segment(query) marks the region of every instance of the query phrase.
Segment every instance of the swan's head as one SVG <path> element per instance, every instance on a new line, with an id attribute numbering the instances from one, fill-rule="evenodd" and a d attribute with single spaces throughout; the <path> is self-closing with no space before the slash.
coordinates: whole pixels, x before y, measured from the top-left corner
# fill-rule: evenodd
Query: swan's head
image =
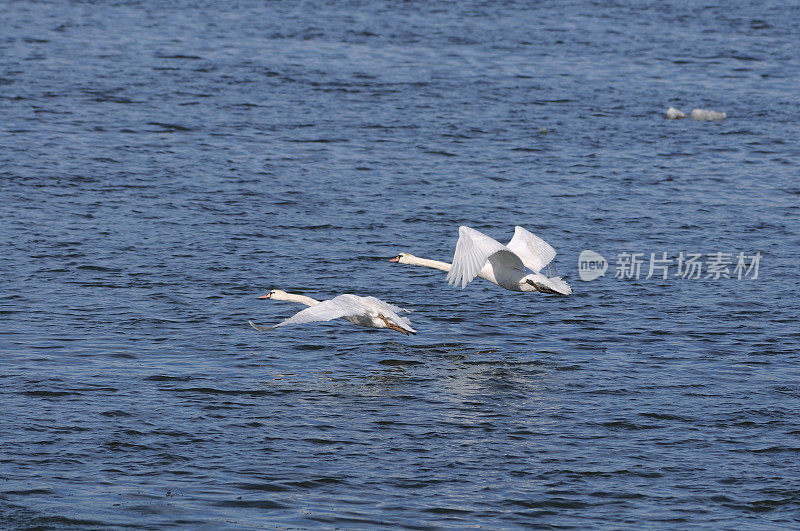
<path id="1" fill-rule="evenodd" d="M 284 299 L 287 293 L 281 290 L 271 290 L 266 294 L 257 298 L 262 299 L 275 299 L 280 300 Z"/>
<path id="2" fill-rule="evenodd" d="M 389 262 L 395 262 L 399 263 L 408 264 L 412 263 L 417 257 L 409 253 L 401 252 L 396 256 L 390 259 L 389 258 Z"/>

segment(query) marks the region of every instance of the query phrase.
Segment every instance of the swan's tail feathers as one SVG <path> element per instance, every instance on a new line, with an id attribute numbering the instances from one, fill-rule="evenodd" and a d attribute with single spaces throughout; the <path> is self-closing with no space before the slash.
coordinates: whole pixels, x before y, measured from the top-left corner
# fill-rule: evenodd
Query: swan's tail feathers
<path id="1" fill-rule="evenodd" d="M 404 317 L 401 317 L 402 326 L 405 330 L 413 335 L 417 335 L 417 331 L 411 326 L 411 324 L 410 320 Z"/>
<path id="2" fill-rule="evenodd" d="M 412 335 L 416 335 L 417 333 L 415 329 L 409 326 L 406 326 L 406 322 L 405 324 L 404 322 L 402 326 L 395 325 L 393 322 L 390 327 L 390 328 L 407 335 L 411 334 Z"/>
<path id="3" fill-rule="evenodd" d="M 251 327 L 259 331 L 270 331 L 276 328 L 276 326 L 263 326 L 257 325 L 251 321 L 248 321 Z"/>
<path id="4" fill-rule="evenodd" d="M 553 289 L 556 293 L 564 295 L 568 295 L 572 293 L 572 290 L 568 283 L 560 277 L 549 277 L 548 279 L 550 282 Z"/>
<path id="5" fill-rule="evenodd" d="M 378 313 L 378 318 L 381 319 L 388 329 L 394 330 L 401 333 L 405 335 L 416 334 L 416 331 L 410 327 L 410 324 L 407 319 L 403 318 L 399 318 L 402 323 L 403 321 L 403 326 L 400 326 L 391 321 L 385 316 L 381 313 Z M 406 326 L 406 323 L 409 323 L 409 326 Z M 395 313 L 394 317 L 398 317 Z"/>
<path id="6" fill-rule="evenodd" d="M 536 279 L 527 278 L 526 282 L 532 286 L 538 291 L 542 293 L 568 295 L 572 293 L 571 287 L 560 277 L 546 277 L 542 275 L 538 275 Z"/>

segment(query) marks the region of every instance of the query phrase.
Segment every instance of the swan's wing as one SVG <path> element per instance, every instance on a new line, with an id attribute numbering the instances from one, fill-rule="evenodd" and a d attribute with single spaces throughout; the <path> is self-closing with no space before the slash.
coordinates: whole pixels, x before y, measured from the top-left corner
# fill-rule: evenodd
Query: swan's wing
<path id="1" fill-rule="evenodd" d="M 520 226 L 516 226 L 514 235 L 510 242 L 507 244 L 507 248 L 519 256 L 525 266 L 535 272 L 538 272 L 553 260 L 556 255 L 556 251 L 545 241 Z"/>
<path id="2" fill-rule="evenodd" d="M 397 315 L 402 312 L 411 312 L 411 310 L 403 309 L 372 296 L 362 297 L 374 306 L 381 313 L 388 319 L 404 326 L 414 332 L 416 332 L 413 328 L 409 319 L 408 318 Z"/>
<path id="3" fill-rule="evenodd" d="M 505 246 L 485 234 L 466 226 L 460 226 L 459 231 L 459 239 L 456 245 L 452 266 L 446 278 L 450 284 L 461 284 L 462 289 L 476 277 L 486 263 L 489 257 L 498 253 L 503 265 L 510 268 L 524 270 L 523 264 L 519 258 Z"/>
<path id="4" fill-rule="evenodd" d="M 251 325 L 258 330 L 265 331 L 271 330 L 281 326 L 301 324 L 320 321 L 327 321 L 343 317 L 354 315 L 363 315 L 368 311 L 368 307 L 358 301 L 358 298 L 352 295 L 341 295 L 330 300 L 324 301 L 303 310 L 297 313 L 293 316 L 271 327 L 261 327 L 250 322 Z"/>
<path id="5" fill-rule="evenodd" d="M 390 310 L 396 313 L 409 313 L 413 311 L 413 310 L 403 308 L 393 305 L 375 297 L 371 296 L 368 296 L 363 298 L 375 304 L 384 306 Z"/>

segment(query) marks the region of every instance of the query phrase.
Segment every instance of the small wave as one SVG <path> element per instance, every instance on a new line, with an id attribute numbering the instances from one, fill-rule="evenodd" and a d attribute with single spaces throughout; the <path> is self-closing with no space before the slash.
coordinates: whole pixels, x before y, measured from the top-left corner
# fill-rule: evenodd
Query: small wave
<path id="1" fill-rule="evenodd" d="M 771 446 L 760 448 L 748 449 L 747 452 L 757 454 L 762 454 L 789 453 L 800 453 L 800 447 Z"/>
<path id="2" fill-rule="evenodd" d="M 82 396 L 82 394 L 80 393 L 68 391 L 53 391 L 38 390 L 34 391 L 25 391 L 23 394 L 27 396 L 36 397 L 54 398 L 66 396 Z"/>
<path id="3" fill-rule="evenodd" d="M 346 138 L 311 138 L 309 139 L 289 139 L 289 141 L 296 143 L 323 143 L 321 144 L 330 143 L 345 143 L 350 141 Z"/>
<path id="4" fill-rule="evenodd" d="M 150 375 L 142 379 L 145 381 L 166 382 L 170 382 L 174 381 L 179 382 L 185 382 L 194 379 L 190 376 L 180 376 L 158 375 Z"/>
<path id="5" fill-rule="evenodd" d="M 540 500 L 504 500 L 505 504 L 532 509 L 584 509 L 590 506 L 588 503 L 576 500 L 571 500 L 566 498 L 554 497 Z"/>
<path id="6" fill-rule="evenodd" d="M 379 364 L 387 366 L 411 366 L 422 365 L 424 362 L 413 360 L 386 359 L 379 361 Z"/>
<path id="7" fill-rule="evenodd" d="M 303 438 L 302 440 L 311 444 L 327 446 L 328 445 L 352 444 L 356 444 L 356 441 L 340 439 L 329 439 L 323 438 L 312 437 L 308 438 Z"/>
<path id="8" fill-rule="evenodd" d="M 676 415 L 660 413 L 640 413 L 640 417 L 641 416 L 652 419 L 659 420 L 663 420 L 685 422 L 692 422 L 692 419 Z"/>
<path id="9" fill-rule="evenodd" d="M 233 389 L 229 390 L 206 387 L 196 387 L 192 388 L 181 388 L 169 389 L 169 391 L 180 392 L 198 393 L 203 394 L 233 396 L 265 396 L 285 394 L 285 392 L 269 390 L 263 390 Z"/>
<path id="10" fill-rule="evenodd" d="M 157 132 L 189 132 L 194 130 L 188 127 L 176 124 L 163 123 L 157 122 L 148 122 L 147 125 L 155 126 L 163 129 Z"/>
<path id="11" fill-rule="evenodd" d="M 422 149 L 423 153 L 448 157 L 455 157 L 458 155 L 457 154 L 441 150 L 434 150 Z"/>
<path id="12" fill-rule="evenodd" d="M 238 500 L 224 500 L 216 502 L 215 505 L 221 507 L 247 508 L 266 509 L 268 510 L 273 509 L 284 509 L 289 506 L 270 500 Z"/>
<path id="13" fill-rule="evenodd" d="M 52 495 L 57 493 L 54 490 L 46 488 L 31 488 L 33 489 L 11 490 L 2 492 L 5 495 L 16 495 L 20 496 L 37 495 Z"/>
<path id="14" fill-rule="evenodd" d="M 167 55 L 168 54 L 157 53 L 155 57 L 163 59 L 168 59 L 191 60 L 201 60 L 203 57 L 192 55 L 177 54 L 173 54 Z"/>
<path id="15" fill-rule="evenodd" d="M 290 490 L 290 487 L 281 484 L 271 483 L 255 483 L 243 482 L 232 485 L 238 489 L 246 491 L 275 492 L 280 492 Z"/>
<path id="16" fill-rule="evenodd" d="M 328 485 L 333 485 L 344 484 L 347 482 L 338 478 L 325 476 L 327 477 L 323 477 L 307 480 L 285 482 L 285 486 L 301 489 L 310 489 L 319 488 Z"/>
<path id="17" fill-rule="evenodd" d="M 473 511 L 463 509 L 448 507 L 432 507 L 428 508 L 422 509 L 422 511 L 427 513 L 439 515 L 467 515 L 472 514 Z M 427 484 L 429 482 L 423 482 Z"/>
<path id="18" fill-rule="evenodd" d="M 121 410 L 108 410 L 110 411 L 105 411 L 100 413 L 102 416 L 114 418 L 115 417 L 129 417 L 132 415 L 131 414 Z"/>
<path id="19" fill-rule="evenodd" d="M 120 441 L 111 441 L 101 444 L 105 448 L 114 451 L 146 451 L 153 449 L 149 446 L 131 443 Z"/>

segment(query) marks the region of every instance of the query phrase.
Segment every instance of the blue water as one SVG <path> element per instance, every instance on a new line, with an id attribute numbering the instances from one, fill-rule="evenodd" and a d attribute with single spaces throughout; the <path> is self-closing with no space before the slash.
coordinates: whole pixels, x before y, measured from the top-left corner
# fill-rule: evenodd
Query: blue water
<path id="1" fill-rule="evenodd" d="M 800 346 L 797 261 L 800 239 L 800 92 L 799 7 L 792 3 L 608 2 L 256 2 L 4 2 L 0 23 L 0 528 L 327 527 L 771 528 L 800 526 Z M 479 279 L 463 290 L 447 286 L 443 272 L 386 262 L 400 251 L 449 262 L 461 223 L 507 242 L 518 223 L 549 241 L 559 253 L 554 264 L 575 290 L 569 297 L 509 292 Z M 342 320 L 260 333 L 246 323 L 275 324 L 300 309 L 293 303 L 257 299 L 272 287 L 325 299 L 343 293 L 373 295 L 410 309 L 417 336 L 360 328 Z M 622 253 L 761 253 L 758 278 L 614 278 L 616 256 Z M 603 254 L 611 264 L 606 276 L 588 283 L 578 279 L 578 254 L 586 248 Z M 725 121 L 664 120 L 667 107 L 727 112 Z"/>

